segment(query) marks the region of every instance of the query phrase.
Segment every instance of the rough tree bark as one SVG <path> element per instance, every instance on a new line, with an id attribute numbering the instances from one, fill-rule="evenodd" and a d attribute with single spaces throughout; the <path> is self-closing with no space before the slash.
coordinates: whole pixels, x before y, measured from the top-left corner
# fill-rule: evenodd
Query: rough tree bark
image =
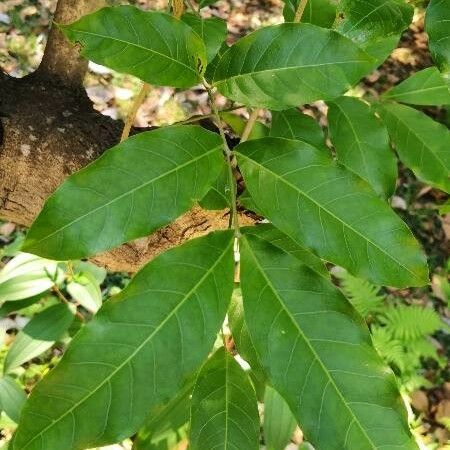
<path id="1" fill-rule="evenodd" d="M 87 62 L 80 57 L 77 47 L 67 42 L 56 27 L 52 27 L 42 62 L 37 71 L 21 79 L 12 78 L 0 71 L 0 217 L 18 224 L 29 226 L 40 210 L 45 200 L 66 177 L 95 159 L 106 149 L 119 142 L 123 123 L 102 115 L 95 111 L 81 83 L 87 68 Z M 144 263 L 164 250 L 193 237 L 214 229 L 226 228 L 229 214 L 225 211 L 210 212 L 195 207 L 171 225 L 146 238 L 135 241 L 93 258 L 94 262 L 116 271 L 135 271 Z M 54 19 L 60 23 L 68 23 L 102 6 L 105 0 L 59 0 Z M 243 224 L 252 221 L 243 216 Z"/>

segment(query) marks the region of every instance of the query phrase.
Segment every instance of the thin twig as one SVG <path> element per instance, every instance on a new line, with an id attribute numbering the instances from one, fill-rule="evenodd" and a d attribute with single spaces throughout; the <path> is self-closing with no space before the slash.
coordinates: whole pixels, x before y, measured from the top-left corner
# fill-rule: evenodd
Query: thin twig
<path id="1" fill-rule="evenodd" d="M 52 288 L 52 289 L 56 294 L 61 301 L 66 304 L 75 306 L 76 309 L 76 306 L 67 299 L 56 284 L 54 284 Z M 77 310 L 75 310 L 75 314 L 83 323 L 85 320 L 85 319 L 83 315 Z"/>
<path id="2" fill-rule="evenodd" d="M 223 142 L 223 148 L 227 162 L 228 174 L 228 179 L 230 186 L 230 197 L 231 217 L 230 228 L 233 226 L 236 240 L 240 238 L 239 223 L 236 204 L 237 202 L 237 186 L 233 171 L 233 154 L 228 145 L 221 118 L 219 112 L 215 103 L 212 91 L 206 81 L 204 81 L 204 85 L 208 93 L 211 108 L 213 112 L 218 129 Z"/>
<path id="3" fill-rule="evenodd" d="M 248 139 L 250 135 L 257 118 L 260 112 L 260 109 L 256 108 L 251 113 L 242 134 L 240 142 L 244 142 Z"/>
<path id="4" fill-rule="evenodd" d="M 184 0 L 173 0 L 172 4 L 173 10 L 173 16 L 178 19 L 180 19 L 184 11 Z"/>
<path id="5" fill-rule="evenodd" d="M 178 125 L 182 125 L 186 124 L 193 123 L 209 118 L 215 118 L 215 113 L 210 113 L 212 114 L 198 115 L 192 116 L 185 120 L 173 123 L 172 126 Z M 231 112 L 240 109 L 242 109 L 242 106 L 236 106 L 232 107 L 221 110 L 218 111 L 219 115 L 225 112 Z"/>
<path id="6" fill-rule="evenodd" d="M 124 126 L 120 141 L 121 142 L 128 138 L 131 128 L 132 127 L 137 113 L 139 108 L 144 100 L 148 94 L 150 90 L 150 84 L 144 83 L 138 95 L 133 103 Z"/>
<path id="7" fill-rule="evenodd" d="M 300 2 L 297 8 L 294 18 L 294 23 L 299 23 L 301 20 L 307 4 L 308 0 L 300 0 Z"/>

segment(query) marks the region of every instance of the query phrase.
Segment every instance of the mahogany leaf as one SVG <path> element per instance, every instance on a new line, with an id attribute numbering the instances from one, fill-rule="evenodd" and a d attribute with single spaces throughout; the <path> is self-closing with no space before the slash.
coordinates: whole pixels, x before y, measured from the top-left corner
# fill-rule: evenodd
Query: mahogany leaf
<path id="1" fill-rule="evenodd" d="M 24 245 L 26 251 L 59 260 L 80 259 L 118 245 L 132 239 L 145 236 L 171 222 L 194 205 L 195 201 L 203 198 L 223 167 L 222 144 L 219 136 L 198 126 L 172 126 L 136 135 L 107 151 L 96 161 L 68 178 L 47 201 L 43 209 L 31 227 Z"/>
<path id="2" fill-rule="evenodd" d="M 336 32 L 308 24 L 285 23 L 260 29 L 242 38 L 227 50 L 218 61 L 212 76 L 213 85 L 226 97 L 249 106 L 270 108 L 276 110 L 280 110 L 321 99 L 329 99 L 339 96 L 347 90 L 372 68 L 373 59 L 350 40 Z"/>
<path id="3" fill-rule="evenodd" d="M 302 264 L 292 256 L 253 235 L 244 237 L 241 241 L 241 281 L 245 314 L 252 318 L 248 322 L 251 337 L 272 385 L 288 403 L 306 437 L 317 450 L 363 450 L 386 449 L 417 450 L 408 428 L 405 409 L 393 373 L 384 364 L 372 346 L 370 335 L 362 319 L 336 287 L 330 282 Z"/>
<path id="4" fill-rule="evenodd" d="M 229 449 L 259 450 L 259 418 L 256 395 L 247 375 L 235 360 L 222 346 L 214 354 L 203 366 L 198 376 L 192 396 L 189 448 L 192 450 Z"/>
<path id="5" fill-rule="evenodd" d="M 92 321 L 77 334 L 60 362 L 33 391 L 24 409 L 16 436 L 15 450 L 79 450 L 118 442 L 135 433 L 145 420 L 149 411 L 165 403 L 180 391 L 189 378 L 196 372 L 212 347 L 219 329 L 223 322 L 232 293 L 234 265 L 232 231 L 214 233 L 190 241 L 159 256 L 142 269 L 121 293 L 104 304 Z"/>
<path id="6" fill-rule="evenodd" d="M 389 135 L 385 125 L 374 115 L 369 105 L 362 101 L 353 97 L 341 97 L 329 103 L 328 117 L 331 140 L 336 149 L 338 161 L 367 181 L 379 195 L 388 199 L 394 192 L 396 186 L 397 172 L 397 161 L 394 153 L 391 149 L 389 143 Z"/>
<path id="7" fill-rule="evenodd" d="M 345 168 L 338 165 L 322 152 L 303 142 L 276 138 L 266 138 L 241 144 L 235 149 L 239 165 L 249 191 L 259 210 L 278 228 L 299 244 L 305 246 L 324 259 L 346 268 L 354 275 L 369 279 L 375 284 L 403 287 L 425 285 L 428 281 L 428 273 L 425 258 L 411 232 L 398 216 L 374 192 L 364 181 Z"/>
<path id="8" fill-rule="evenodd" d="M 380 113 L 388 129 L 392 140 L 402 162 L 408 167 L 421 179 L 432 185 L 450 193 L 450 131 L 443 125 L 436 122 L 423 113 L 410 107 L 394 103 L 386 103 L 380 109 Z"/>
<path id="9" fill-rule="evenodd" d="M 107 7 L 85 16 L 70 25 L 58 25 L 70 41 L 80 43 L 82 47 L 81 53 L 89 59 L 119 72 L 131 74 L 146 82 L 157 85 L 184 88 L 190 87 L 201 81 L 201 74 L 206 64 L 206 53 L 205 46 L 200 37 L 186 24 L 165 13 L 152 11 L 144 11 L 133 6 L 126 6 Z"/>

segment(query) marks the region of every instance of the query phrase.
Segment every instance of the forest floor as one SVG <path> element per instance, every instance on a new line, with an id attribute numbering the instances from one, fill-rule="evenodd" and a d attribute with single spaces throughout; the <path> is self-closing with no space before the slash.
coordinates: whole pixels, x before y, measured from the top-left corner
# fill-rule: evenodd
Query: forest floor
<path id="1" fill-rule="evenodd" d="M 441 191 L 428 187 L 417 181 L 409 170 L 401 168 L 401 175 L 396 193 L 390 202 L 394 208 L 410 226 L 426 250 L 433 275 L 431 288 L 390 291 L 390 295 L 401 298 L 405 303 L 427 305 L 437 311 L 445 322 L 450 325 L 449 295 L 448 288 L 450 237 L 450 212 L 439 213 L 439 207 L 448 199 Z M 12 76 L 21 77 L 33 71 L 41 60 L 48 30 L 56 0 L 0 0 L 0 67 Z M 430 382 L 428 387 L 415 390 L 411 395 L 412 406 L 418 420 L 418 430 L 429 449 L 443 448 L 450 439 L 450 365 L 439 367 L 424 360 L 421 374 Z M 355 94 L 377 96 L 413 73 L 432 64 L 427 47 L 427 37 L 424 32 L 422 12 L 417 11 L 413 24 L 404 34 L 397 48 L 383 65 L 355 88 Z M 170 88 L 153 88 L 137 114 L 135 125 L 141 127 L 166 124 L 184 120 L 193 115 L 208 113 L 207 94 L 197 90 L 181 91 Z M 116 73 L 103 67 L 91 63 L 85 82 L 87 93 L 99 111 L 114 118 L 125 118 L 141 84 L 133 77 Z M 217 2 L 213 7 L 207 8 L 207 14 L 228 19 L 229 44 L 245 33 L 261 26 L 282 22 L 282 1 L 232 0 Z M 433 338 L 433 343 L 444 360 L 450 361 L 450 338 L 448 333 L 438 332 Z M 13 224 L 0 222 L 0 246 L 11 243 L 22 231 Z M 305 111 L 319 119 L 322 125 L 326 125 L 326 107 L 323 102 L 306 106 Z M 450 111 L 442 108 L 424 108 L 426 113 L 446 125 L 450 126 Z M 166 2 L 162 0 L 139 0 L 134 2 L 145 8 L 163 8 Z M 446 417 L 449 422 L 447 429 L 442 419 Z M 245 116 L 246 111 L 237 111 Z M 111 0 L 115 4 L 121 1 Z"/>

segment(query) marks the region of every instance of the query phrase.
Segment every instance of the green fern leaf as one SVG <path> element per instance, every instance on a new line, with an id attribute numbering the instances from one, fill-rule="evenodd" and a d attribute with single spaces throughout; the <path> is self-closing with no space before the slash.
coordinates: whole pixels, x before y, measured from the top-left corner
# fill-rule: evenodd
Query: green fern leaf
<path id="1" fill-rule="evenodd" d="M 397 366 L 401 372 L 405 371 L 406 365 L 405 357 L 406 357 L 402 343 L 393 337 L 389 330 L 384 327 L 377 326 L 373 326 L 371 330 L 373 344 L 380 356 L 388 363 Z"/>
<path id="2" fill-rule="evenodd" d="M 351 275 L 343 269 L 334 271 L 334 275 L 340 279 L 341 283 L 341 287 L 345 295 L 350 301 L 356 310 L 364 317 L 379 311 L 384 302 L 384 297 L 379 294 L 380 288 L 370 283 L 366 280 L 355 277 Z"/>
<path id="3" fill-rule="evenodd" d="M 434 310 L 414 305 L 409 306 L 405 305 L 391 306 L 385 308 L 379 321 L 384 324 L 394 338 L 407 342 L 415 340 L 432 334 L 444 326 L 439 316 Z"/>

